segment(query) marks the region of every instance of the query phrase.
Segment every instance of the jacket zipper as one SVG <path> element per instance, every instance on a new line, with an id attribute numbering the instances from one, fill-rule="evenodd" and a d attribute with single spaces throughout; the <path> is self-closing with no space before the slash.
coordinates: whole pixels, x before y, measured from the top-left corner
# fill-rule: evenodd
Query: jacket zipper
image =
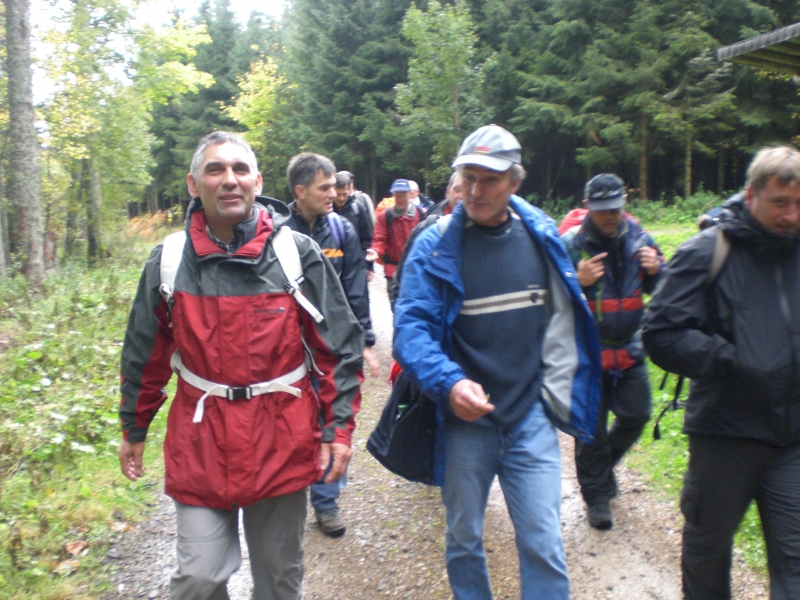
<path id="1" fill-rule="evenodd" d="M 791 361 L 791 376 L 789 382 L 789 386 L 785 396 L 785 400 L 784 433 L 783 437 L 786 442 L 789 438 L 791 401 L 796 373 L 796 369 L 795 350 L 793 340 L 793 331 L 791 315 L 791 310 L 784 285 L 784 278 L 779 264 L 775 264 L 775 269 L 776 277 L 778 288 L 778 295 L 781 312 L 785 318 L 790 337 L 789 342 Z"/>

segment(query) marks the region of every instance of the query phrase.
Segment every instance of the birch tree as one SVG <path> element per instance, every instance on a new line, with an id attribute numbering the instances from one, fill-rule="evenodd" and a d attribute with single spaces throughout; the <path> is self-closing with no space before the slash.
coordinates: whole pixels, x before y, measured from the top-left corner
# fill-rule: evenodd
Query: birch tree
<path id="1" fill-rule="evenodd" d="M 30 286 L 35 289 L 44 279 L 43 256 L 43 240 L 39 191 L 38 141 L 34 121 L 30 43 L 31 30 L 30 21 L 30 0 L 6 0 L 6 37 L 9 115 L 9 168 L 7 194 L 16 214 L 19 237 L 17 250 Z"/>

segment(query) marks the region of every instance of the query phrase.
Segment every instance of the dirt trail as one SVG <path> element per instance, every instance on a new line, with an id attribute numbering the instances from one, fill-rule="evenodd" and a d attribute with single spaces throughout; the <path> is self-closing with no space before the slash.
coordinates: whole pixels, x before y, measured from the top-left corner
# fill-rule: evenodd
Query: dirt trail
<path id="1" fill-rule="evenodd" d="M 342 494 L 340 506 L 349 529 L 344 537 L 330 540 L 319 531 L 310 509 L 305 541 L 306 569 L 304 588 L 305 600 L 372 600 L 386 597 L 419 600 L 451 597 L 443 560 L 444 516 L 438 489 L 410 483 L 387 473 L 367 452 L 364 445 L 390 392 L 385 377 L 390 358 L 391 318 L 383 277 L 378 272 L 370 287 L 373 322 L 378 338 L 377 350 L 385 371 L 380 380 L 369 378 L 364 387 L 364 403 L 354 440 L 354 455 L 349 472 L 349 484 Z M 616 523 L 611 531 L 601 533 L 588 526 L 574 471 L 572 439 L 562 435 L 562 521 L 572 593 L 574 600 L 679 600 L 680 596 L 680 516 L 673 504 L 654 497 L 638 474 L 623 467 L 618 470 L 619 496 L 611 503 Z M 123 536 L 110 552 L 108 560 L 119 565 L 112 577 L 114 591 L 104 596 L 108 600 L 122 598 L 168 598 L 168 577 L 174 566 L 175 524 L 171 501 L 163 496 L 152 517 Z M 519 598 L 518 567 L 512 526 L 497 482 L 491 491 L 485 526 L 488 561 L 495 599 Z M 763 581 L 736 561 L 734 576 L 735 599 L 744 600 L 769 597 Z M 232 600 L 249 600 L 251 584 L 247 559 L 228 585 Z"/>

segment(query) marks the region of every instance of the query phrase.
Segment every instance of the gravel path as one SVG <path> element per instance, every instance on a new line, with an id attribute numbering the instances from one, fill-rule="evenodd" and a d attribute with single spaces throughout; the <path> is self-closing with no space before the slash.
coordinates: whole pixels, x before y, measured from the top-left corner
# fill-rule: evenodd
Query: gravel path
<path id="1" fill-rule="evenodd" d="M 451 598 L 443 559 L 444 513 L 438 489 L 407 482 L 385 471 L 367 452 L 364 445 L 390 392 L 385 377 L 390 358 L 391 319 L 383 276 L 379 272 L 370 286 L 373 321 L 378 338 L 377 350 L 385 371 L 380 379 L 369 378 L 364 386 L 364 401 L 354 439 L 354 454 L 349 471 L 349 483 L 339 503 L 349 529 L 344 537 L 332 540 L 320 533 L 310 509 L 305 541 L 306 567 L 304 590 L 306 600 L 370 600 L 382 598 L 432 599 Z M 680 572 L 679 563 L 681 518 L 674 504 L 657 498 L 638 474 L 623 467 L 617 471 L 620 494 L 612 503 L 615 521 L 613 530 L 601 533 L 588 526 L 574 471 L 572 438 L 561 436 L 563 470 L 562 499 L 562 521 L 573 600 L 676 600 L 680 598 Z M 162 495 L 152 516 L 119 538 L 110 551 L 108 561 L 116 565 L 111 576 L 113 589 L 103 600 L 126 598 L 168 598 L 168 576 L 174 567 L 175 524 L 172 501 Z M 495 481 L 487 507 L 485 543 L 495 599 L 519 598 L 518 567 L 513 532 L 500 488 Z M 769 597 L 764 581 L 735 560 L 734 599 L 745 600 Z M 249 600 L 251 585 L 247 559 L 231 580 L 228 587 L 233 600 Z"/>

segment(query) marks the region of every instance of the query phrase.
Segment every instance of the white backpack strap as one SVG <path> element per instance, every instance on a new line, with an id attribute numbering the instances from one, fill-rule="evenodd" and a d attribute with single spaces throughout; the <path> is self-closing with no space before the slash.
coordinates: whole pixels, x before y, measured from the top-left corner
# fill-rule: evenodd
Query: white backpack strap
<path id="1" fill-rule="evenodd" d="M 184 231 L 180 231 L 167 236 L 163 242 L 160 267 L 161 284 L 159 289 L 164 300 L 169 303 L 171 301 L 176 275 L 181 261 L 186 240 L 186 235 Z"/>
<path id="2" fill-rule="evenodd" d="M 305 309 L 317 323 L 323 322 L 324 316 L 305 298 L 299 288 L 303 281 L 303 273 L 299 254 L 294 239 L 292 230 L 286 226 L 282 226 L 272 238 L 271 242 L 277 258 L 287 280 L 286 291 L 292 295 L 301 307 Z"/>
<path id="3" fill-rule="evenodd" d="M 448 228 L 452 219 L 452 215 L 448 214 L 439 218 L 437 221 L 437 225 L 440 236 L 444 234 Z"/>

